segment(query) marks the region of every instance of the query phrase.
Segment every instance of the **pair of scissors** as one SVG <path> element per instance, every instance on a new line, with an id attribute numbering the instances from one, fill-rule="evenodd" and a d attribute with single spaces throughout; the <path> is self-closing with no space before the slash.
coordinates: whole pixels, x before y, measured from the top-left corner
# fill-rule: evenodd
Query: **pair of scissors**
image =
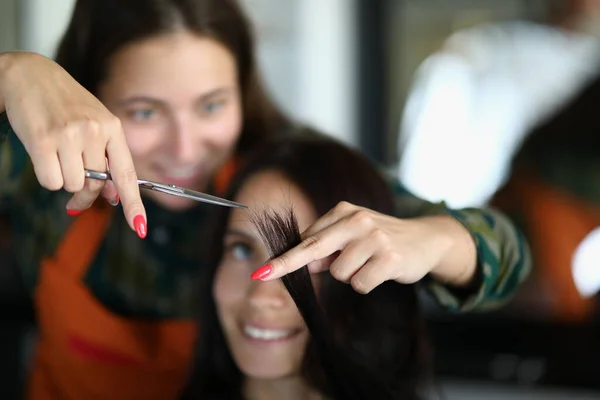
<path id="1" fill-rule="evenodd" d="M 247 208 L 247 206 L 231 201 L 214 196 L 172 185 L 145 180 L 138 179 L 138 184 L 140 188 L 157 191 L 163 193 L 182 197 L 202 202 L 223 206 L 235 208 Z M 85 177 L 87 178 L 101 180 L 113 180 L 109 172 L 101 172 L 89 170 L 85 170 Z"/>

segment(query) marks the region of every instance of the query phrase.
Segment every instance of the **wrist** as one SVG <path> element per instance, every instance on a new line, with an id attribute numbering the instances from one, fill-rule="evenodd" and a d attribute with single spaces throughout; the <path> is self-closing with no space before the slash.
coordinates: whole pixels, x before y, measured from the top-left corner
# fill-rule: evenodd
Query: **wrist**
<path id="1" fill-rule="evenodd" d="M 6 75 L 13 65 L 14 65 L 17 52 L 3 52 L 5 53 L 0 53 L 0 82 L 3 82 Z"/>
<path id="2" fill-rule="evenodd" d="M 7 52 L 5 53 L 0 53 L 0 112 L 4 112 L 6 108 L 5 100 L 6 94 L 6 85 L 5 83 L 11 81 L 9 76 L 14 67 L 16 63 L 17 53 L 15 52 Z"/>
<path id="3" fill-rule="evenodd" d="M 475 241 L 470 233 L 461 222 L 448 215 L 437 216 L 429 217 L 433 229 L 440 238 L 438 241 L 440 251 L 438 264 L 429 272 L 431 276 L 442 283 L 458 287 L 463 287 L 467 286 L 472 282 L 476 275 L 477 263 L 477 249 Z"/>
<path id="4" fill-rule="evenodd" d="M 7 86 L 13 79 L 13 77 L 18 70 L 21 61 L 26 62 L 34 56 L 35 58 L 36 53 L 21 51 L 0 53 L 0 111 L 4 111 L 6 106 L 8 91 L 11 89 Z"/>

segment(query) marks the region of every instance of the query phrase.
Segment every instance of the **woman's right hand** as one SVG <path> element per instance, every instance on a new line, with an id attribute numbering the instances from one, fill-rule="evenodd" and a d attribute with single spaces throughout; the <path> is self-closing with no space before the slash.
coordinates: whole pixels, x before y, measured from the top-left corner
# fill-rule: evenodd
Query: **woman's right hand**
<path id="1" fill-rule="evenodd" d="M 41 185 L 50 190 L 64 189 L 74 194 L 66 206 L 67 210 L 83 210 L 91 206 L 99 195 L 114 203 L 119 197 L 128 223 L 141 237 L 145 237 L 147 228 L 145 210 L 142 203 L 133 162 L 120 122 L 101 102 L 71 77 L 65 70 L 52 60 L 34 53 L 16 52 L 0 54 L 0 112 L 3 104 L 15 133 L 22 142 L 32 161 L 37 178 Z M 100 180 L 86 179 L 84 169 L 107 171 L 107 158 L 114 184 Z"/>

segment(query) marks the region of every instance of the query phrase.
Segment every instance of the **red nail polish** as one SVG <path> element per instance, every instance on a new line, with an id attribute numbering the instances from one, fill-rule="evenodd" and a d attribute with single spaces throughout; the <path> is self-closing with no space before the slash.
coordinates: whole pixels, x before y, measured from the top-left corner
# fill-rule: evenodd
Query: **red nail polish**
<path id="1" fill-rule="evenodd" d="M 141 239 L 145 238 L 147 234 L 147 227 L 145 218 L 141 215 L 137 215 L 134 219 L 134 221 L 133 221 L 136 232 Z"/>
<path id="2" fill-rule="evenodd" d="M 260 280 L 268 276 L 272 273 L 273 269 L 273 267 L 269 264 L 268 264 L 261 267 L 252 273 L 251 278 L 251 279 L 256 280 Z"/>
<path id="3" fill-rule="evenodd" d="M 67 214 L 70 216 L 76 216 L 80 214 L 82 212 L 79 210 L 73 210 L 69 209 L 71 210 L 67 210 Z"/>

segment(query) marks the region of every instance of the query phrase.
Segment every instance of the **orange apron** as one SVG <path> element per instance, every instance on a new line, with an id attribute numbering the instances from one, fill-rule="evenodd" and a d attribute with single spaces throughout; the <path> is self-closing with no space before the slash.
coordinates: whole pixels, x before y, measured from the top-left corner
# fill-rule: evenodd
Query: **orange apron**
<path id="1" fill-rule="evenodd" d="M 586 236 L 600 225 L 600 208 L 583 200 L 565 190 L 544 182 L 528 171 L 522 171 L 518 174 L 514 174 L 512 178 L 496 198 L 494 205 L 509 213 L 516 208 L 524 219 L 527 231 L 527 237 L 532 253 L 535 267 L 542 280 L 552 288 L 552 294 L 555 301 L 552 308 L 557 317 L 568 320 L 581 320 L 587 318 L 594 309 L 595 304 L 593 299 L 582 298 L 575 285 L 572 273 L 572 259 L 576 249 Z"/>
<path id="2" fill-rule="evenodd" d="M 37 312 L 40 335 L 28 389 L 28 398 L 34 400 L 59 399 L 88 400 L 129 400 L 142 399 L 171 400 L 176 398 L 186 379 L 197 329 L 195 320 L 154 322 L 138 321 L 114 315 L 100 304 L 83 283 L 84 276 L 105 237 L 114 209 L 100 200 L 91 208 L 83 212 L 76 218 L 58 247 L 54 257 L 43 260 L 40 271 L 40 277 L 34 299 Z"/>

